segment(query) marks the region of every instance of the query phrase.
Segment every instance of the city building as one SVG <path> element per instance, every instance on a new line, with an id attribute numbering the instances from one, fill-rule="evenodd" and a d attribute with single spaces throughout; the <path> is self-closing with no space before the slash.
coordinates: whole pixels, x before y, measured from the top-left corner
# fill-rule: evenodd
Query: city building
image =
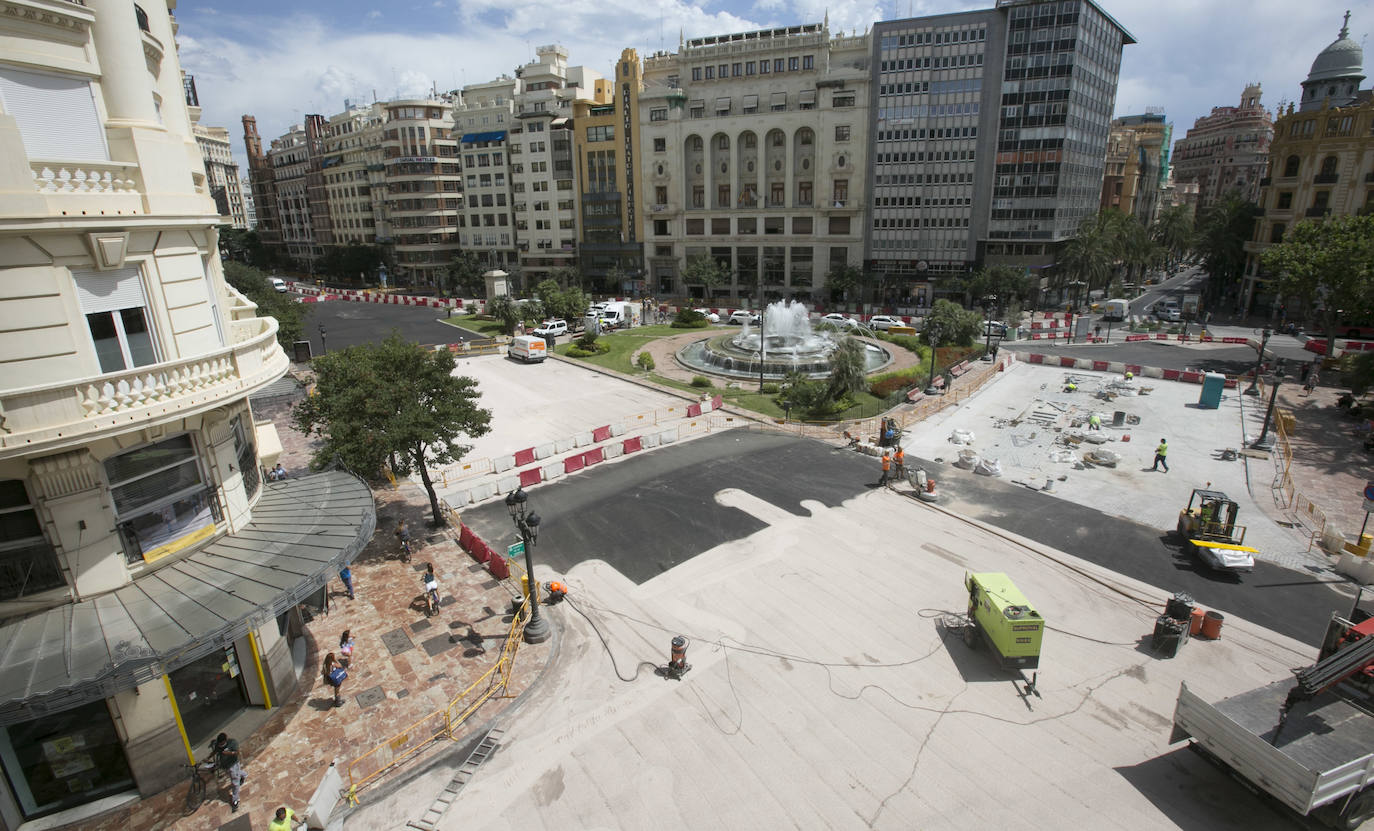
<path id="1" fill-rule="evenodd" d="M 1187 207 L 1190 214 L 1196 215 L 1198 197 L 1198 185 L 1196 181 L 1178 183 L 1174 177 L 1174 165 L 1170 164 L 1164 185 L 1161 190 L 1160 201 L 1160 209 L 1181 206 Z"/>
<path id="2" fill-rule="evenodd" d="M 311 147 L 312 143 L 302 125 L 293 125 L 288 133 L 273 140 L 265 157 L 266 169 L 273 180 L 272 192 L 275 198 L 272 215 L 275 220 L 275 239 L 271 242 L 264 236 L 263 244 L 276 248 L 277 257 L 293 262 L 301 271 L 308 271 L 313 275 L 315 265 L 323 253 L 315 234 L 315 225 L 311 219 L 311 202 L 309 192 L 309 176 L 312 165 L 318 165 L 318 160 L 312 159 Z"/>
<path id="3" fill-rule="evenodd" d="M 520 80 L 504 75 L 492 81 L 464 86 L 454 106 L 455 129 L 459 136 L 464 172 L 464 214 L 460 229 L 460 247 L 474 252 L 485 269 L 511 269 L 519 262 L 511 156 L 511 135 L 516 130 L 515 109 Z M 522 218 L 528 228 L 528 205 L 521 204 Z"/>
<path id="4" fill-rule="evenodd" d="M 420 99 L 400 99 L 384 103 L 385 124 L 381 126 L 381 151 L 385 189 L 385 215 L 389 225 L 396 286 L 407 287 L 440 287 L 460 246 L 459 232 L 463 208 L 462 175 L 452 104 L 446 96 Z"/>
<path id="5" fill-rule="evenodd" d="M 195 137 L 202 154 L 211 194 L 222 216 L 230 218 L 229 224 L 238 229 L 247 230 L 248 224 L 240 182 L 238 166 L 232 155 L 232 149 L 227 128 L 206 126 L 199 123 L 201 111 L 193 76 L 183 74 L 183 87 Z"/>
<path id="6" fill-rule="evenodd" d="M 612 292 L 637 295 L 644 292 L 643 250 L 640 240 L 640 166 L 639 94 L 643 86 L 641 62 L 635 49 L 625 49 L 616 65 L 614 87 L 606 104 L 577 99 L 574 103 L 575 153 L 577 162 L 576 180 L 579 186 L 581 235 L 578 244 L 580 268 L 590 284 Z"/>
<path id="7" fill-rule="evenodd" d="M 253 227 L 265 249 L 275 255 L 282 255 L 282 237 L 277 211 L 276 179 L 274 170 L 263 149 L 262 141 L 257 129 L 255 117 L 245 114 L 241 119 L 244 133 L 245 151 L 248 163 L 248 194 L 253 204 L 254 216 Z"/>
<path id="8" fill-rule="evenodd" d="M 240 192 L 243 202 L 246 223 L 245 227 L 249 230 L 256 230 L 258 225 L 256 206 L 252 191 L 252 181 L 247 175 L 240 177 Z"/>
<path id="9" fill-rule="evenodd" d="M 384 171 L 381 136 L 384 113 L 381 106 L 353 107 L 346 101 L 344 111 L 327 119 L 322 166 L 330 222 L 337 244 L 373 244 L 378 236 L 377 217 L 385 203 L 378 190 L 384 191 Z"/>
<path id="10" fill-rule="evenodd" d="M 1230 191 L 1237 191 L 1245 199 L 1255 202 L 1259 193 L 1259 180 L 1263 176 L 1274 131 L 1273 118 L 1261 104 L 1262 92 L 1260 84 L 1252 83 L 1245 87 L 1238 106 L 1214 107 L 1210 115 L 1199 118 L 1174 147 L 1174 177 L 1177 184 L 1195 183 L 1198 189 L 1198 213 L 1203 212 Z"/>
<path id="11" fill-rule="evenodd" d="M 872 46 L 872 219 L 866 253 L 866 269 L 882 278 L 885 302 L 923 307 L 948 289 L 942 284 L 981 265 L 1010 265 L 1046 273 L 1056 261 L 1060 246 L 1075 234 L 1081 221 L 1099 209 L 1106 152 L 1122 49 L 1135 40 L 1093 1 L 1000 0 L 990 9 L 876 23 Z"/>
<path id="12" fill-rule="evenodd" d="M 1101 209 L 1112 208 L 1135 217 L 1147 226 L 1154 221 L 1161 206 L 1162 193 L 1168 182 L 1171 125 L 1167 123 L 1163 112 L 1149 112 L 1143 115 L 1124 116 L 1111 121 L 1101 199 Z"/>
<path id="13" fill-rule="evenodd" d="M 1240 301 L 1246 313 L 1277 315 L 1283 299 L 1267 289 L 1260 258 L 1268 246 L 1282 241 L 1285 232 L 1298 222 L 1374 210 L 1374 89 L 1359 89 L 1364 77 L 1362 47 L 1349 37 L 1348 13 L 1337 38 L 1316 57 L 1304 82 L 1300 107 L 1290 106 L 1275 123 L 1265 175 L 1260 181 L 1259 204 L 1264 214 L 1256 221 L 1254 237 L 1245 244 L 1247 260 Z"/>
<path id="14" fill-rule="evenodd" d="M 0 726 L 0 828 L 58 827 L 185 782 L 185 767 L 231 719 L 278 705 L 295 693 L 303 673 L 306 645 L 298 604 L 322 595 L 324 583 L 369 540 L 376 525 L 372 498 L 364 482 L 339 471 L 265 482 L 261 473 L 281 448 L 271 423 L 256 424 L 249 397 L 283 376 L 290 365 L 277 340 L 277 324 L 225 283 L 217 246 L 220 222 L 182 83 L 169 0 L 137 6 L 118 0 L 8 0 L 16 14 L 0 15 L 0 202 L 0 341 L 6 345 L 0 389 Z"/>
<path id="15" fill-rule="evenodd" d="M 825 23 L 696 38 L 679 45 L 677 53 L 658 53 L 645 59 L 638 111 L 641 232 L 649 271 L 647 289 L 650 293 L 736 301 L 829 298 L 825 276 L 835 267 L 862 265 L 867 209 L 870 38 L 866 36 L 832 36 Z M 714 287 L 684 281 L 683 266 L 697 257 L 712 257 L 730 276 Z"/>

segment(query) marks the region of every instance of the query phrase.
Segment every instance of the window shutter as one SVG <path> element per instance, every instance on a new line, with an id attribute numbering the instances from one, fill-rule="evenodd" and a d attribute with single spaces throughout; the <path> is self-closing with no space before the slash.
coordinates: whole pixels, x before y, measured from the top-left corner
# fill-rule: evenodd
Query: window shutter
<path id="1" fill-rule="evenodd" d="M 136 266 L 108 272 L 72 272 L 83 314 L 112 311 L 146 306 L 140 272 Z"/>
<path id="2" fill-rule="evenodd" d="M 786 107 L 787 96 L 785 92 L 775 92 L 771 94 L 771 107 Z"/>
<path id="3" fill-rule="evenodd" d="M 743 98 L 743 107 L 746 109 L 753 108 L 757 108 L 758 104 L 758 95 L 745 95 Z"/>
<path id="4" fill-rule="evenodd" d="M 816 94 L 815 90 L 802 90 L 799 94 L 799 103 L 802 105 L 814 105 L 816 98 Z"/>
<path id="5" fill-rule="evenodd" d="M 0 103 L 6 112 L 15 118 L 28 155 L 32 159 L 89 160 L 110 160 L 104 128 L 98 114 L 89 80 L 72 77 L 30 72 L 8 67 L 0 67 Z"/>

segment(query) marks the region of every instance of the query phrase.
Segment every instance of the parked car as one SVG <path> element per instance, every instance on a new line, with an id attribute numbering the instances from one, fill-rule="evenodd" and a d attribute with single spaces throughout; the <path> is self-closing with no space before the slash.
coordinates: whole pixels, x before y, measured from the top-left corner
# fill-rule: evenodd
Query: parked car
<path id="1" fill-rule="evenodd" d="M 1181 320 L 1181 314 L 1177 306 L 1161 302 L 1156 304 L 1153 311 L 1156 318 L 1162 321 L 1171 322 L 1177 322 Z"/>
<path id="2" fill-rule="evenodd" d="M 851 329 L 859 327 L 859 321 L 839 313 L 828 313 L 819 320 L 823 323 L 827 323 L 838 328 L 847 328 Z"/>
<path id="3" fill-rule="evenodd" d="M 998 321 L 987 321 L 985 325 L 985 336 L 998 337 L 1005 337 L 1009 328 L 1005 323 Z"/>
<path id="4" fill-rule="evenodd" d="M 752 326 L 758 326 L 762 325 L 763 319 L 762 314 L 758 313 L 751 313 L 748 323 Z"/>
<path id="5" fill-rule="evenodd" d="M 876 315 L 867 320 L 867 325 L 874 330 L 885 331 L 894 326 L 903 326 L 907 325 L 901 318 L 885 315 Z"/>
<path id="6" fill-rule="evenodd" d="M 284 279 L 277 277 L 269 277 L 269 281 L 274 289 L 280 293 L 286 293 L 288 290 L 288 285 Z"/>
<path id="7" fill-rule="evenodd" d="M 710 323 L 719 323 L 720 319 L 719 315 L 706 308 L 693 309 L 693 311 L 700 314 Z"/>
<path id="8" fill-rule="evenodd" d="M 741 309 L 732 312 L 727 320 L 727 324 L 740 325 L 750 321 L 753 315 L 750 311 Z"/>
<path id="9" fill-rule="evenodd" d="M 568 334 L 569 330 L 567 322 L 561 319 L 552 319 L 543 321 L 540 326 L 534 329 L 532 334 L 540 336 L 556 336 Z"/>

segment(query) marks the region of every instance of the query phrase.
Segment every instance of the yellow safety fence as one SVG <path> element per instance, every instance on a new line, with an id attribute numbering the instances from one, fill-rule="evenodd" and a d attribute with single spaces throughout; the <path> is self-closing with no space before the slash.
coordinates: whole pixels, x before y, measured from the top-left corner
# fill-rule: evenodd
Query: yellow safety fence
<path id="1" fill-rule="evenodd" d="M 446 738 L 457 741 L 462 738 L 461 729 L 470 717 L 486 702 L 496 697 L 505 697 L 513 667 L 529 612 L 528 599 L 515 614 L 497 662 L 484 674 L 451 700 L 445 708 L 429 713 L 399 733 L 351 761 L 348 766 L 349 793 L 355 795 L 358 790 L 414 756 L 433 742 Z"/>
<path id="2" fill-rule="evenodd" d="M 1276 409 L 1272 423 L 1277 439 L 1275 446 L 1276 475 L 1272 487 L 1280 507 L 1291 511 L 1297 515 L 1309 532 L 1308 552 L 1324 536 L 1327 522 L 1327 514 L 1305 494 L 1297 488 L 1291 474 L 1293 454 L 1288 434 L 1288 425 L 1293 416 L 1287 411 Z M 1263 388 L 1267 385 L 1260 379 L 1261 395 L 1258 400 L 1263 400 L 1268 391 Z"/>

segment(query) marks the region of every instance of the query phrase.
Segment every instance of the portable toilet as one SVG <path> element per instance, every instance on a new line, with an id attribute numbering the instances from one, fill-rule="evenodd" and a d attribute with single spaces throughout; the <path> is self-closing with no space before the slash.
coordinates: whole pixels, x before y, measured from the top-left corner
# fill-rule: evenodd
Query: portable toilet
<path id="1" fill-rule="evenodd" d="M 1225 378 L 1224 374 L 1208 372 L 1204 376 L 1201 393 L 1198 403 L 1199 407 L 1205 409 L 1218 409 L 1225 387 Z"/>

